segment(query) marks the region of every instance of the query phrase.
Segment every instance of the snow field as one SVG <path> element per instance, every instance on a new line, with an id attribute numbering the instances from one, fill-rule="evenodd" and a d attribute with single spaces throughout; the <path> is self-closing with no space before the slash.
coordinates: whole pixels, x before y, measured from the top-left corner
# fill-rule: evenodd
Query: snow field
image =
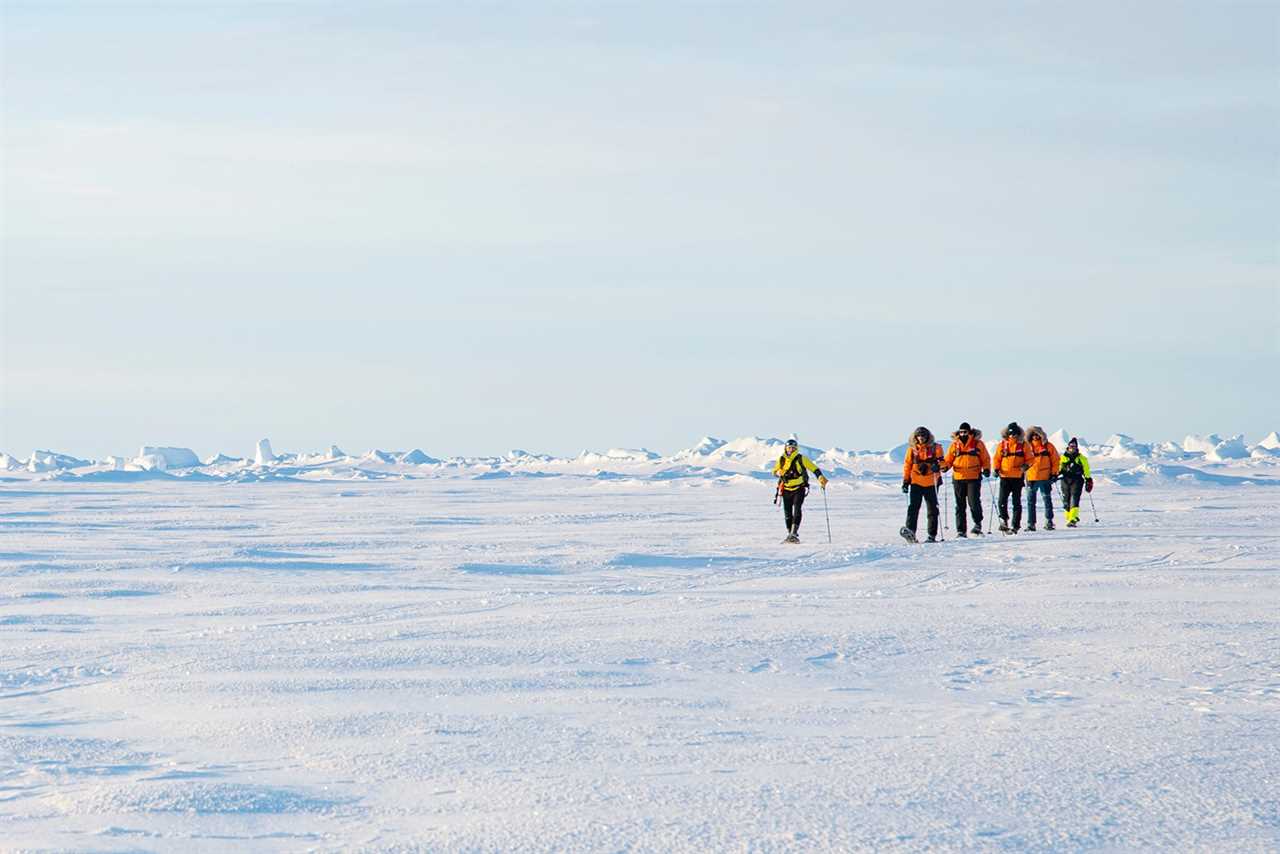
<path id="1" fill-rule="evenodd" d="M 808 499 L 801 547 L 778 545 L 784 530 L 769 482 L 744 478 L 647 480 L 577 478 L 278 483 L 10 481 L 0 486 L 0 841 L 18 850 L 545 850 L 1080 849 L 1274 850 L 1280 843 L 1280 582 L 1276 526 L 1280 490 L 1171 475 L 1095 491 L 1103 523 L 1046 533 L 911 546 L 895 539 L 905 503 L 892 479 L 833 482 L 829 497 L 835 544 L 826 545 L 820 493 Z"/>

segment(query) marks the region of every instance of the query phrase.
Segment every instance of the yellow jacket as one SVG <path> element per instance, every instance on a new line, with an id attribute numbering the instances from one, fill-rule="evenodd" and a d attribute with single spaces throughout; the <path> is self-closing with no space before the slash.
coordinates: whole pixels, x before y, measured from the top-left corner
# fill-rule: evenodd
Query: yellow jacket
<path id="1" fill-rule="evenodd" d="M 783 489 L 789 492 L 803 488 L 807 483 L 808 478 L 805 469 L 821 476 L 820 469 L 811 461 L 798 452 L 789 455 L 785 453 L 781 455 L 773 471 L 774 476 L 781 479 Z"/>

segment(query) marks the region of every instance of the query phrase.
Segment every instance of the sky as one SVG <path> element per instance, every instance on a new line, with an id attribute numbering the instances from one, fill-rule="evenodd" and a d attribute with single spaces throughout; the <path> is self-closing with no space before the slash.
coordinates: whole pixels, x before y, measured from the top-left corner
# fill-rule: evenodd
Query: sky
<path id="1" fill-rule="evenodd" d="M 1098 439 L 1116 430 L 1149 440 L 1213 431 L 1256 439 L 1280 426 L 1280 11 L 1276 3 L 803 3 L 1 3 L 0 451 L 23 455 L 36 448 L 100 456 L 157 444 L 245 454 L 264 436 L 279 450 L 418 448 L 440 455 L 642 447 L 669 453 L 710 436 L 798 434 L 807 445 L 890 448 L 919 423 L 947 432 L 964 419 L 993 433 L 1011 419 Z"/>

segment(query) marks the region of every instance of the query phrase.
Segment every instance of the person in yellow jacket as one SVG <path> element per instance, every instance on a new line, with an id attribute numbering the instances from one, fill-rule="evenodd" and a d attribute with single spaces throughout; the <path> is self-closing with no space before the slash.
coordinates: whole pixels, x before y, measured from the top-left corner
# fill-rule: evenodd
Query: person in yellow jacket
<path id="1" fill-rule="evenodd" d="M 909 437 L 904 462 L 902 491 L 910 495 L 905 526 L 899 532 L 908 541 L 915 542 L 921 501 L 927 503 L 928 542 L 935 542 L 938 530 L 938 490 L 942 481 L 941 469 L 944 458 L 943 452 L 929 429 L 920 425 Z"/>
<path id="2" fill-rule="evenodd" d="M 1059 476 L 1062 481 L 1061 490 L 1068 527 L 1076 527 L 1079 523 L 1081 491 L 1092 493 L 1093 483 L 1089 462 L 1086 456 L 1080 452 L 1078 439 L 1073 437 L 1067 444 L 1065 453 L 1060 457 Z"/>
<path id="3" fill-rule="evenodd" d="M 1057 481 L 1060 463 L 1060 457 L 1057 449 L 1048 439 L 1042 427 L 1032 426 L 1027 429 L 1027 465 L 1026 480 L 1028 485 L 1027 506 L 1028 522 L 1027 531 L 1035 531 L 1037 519 L 1037 495 L 1042 495 L 1045 513 L 1044 530 L 1054 530 L 1052 495 L 1051 485 Z"/>
<path id="4" fill-rule="evenodd" d="M 942 471 L 952 471 L 955 506 L 956 529 L 958 537 L 966 538 L 966 503 L 974 523 L 972 531 L 975 535 L 982 535 L 983 510 L 981 496 L 981 479 L 990 476 L 991 460 L 986 447 L 982 440 L 982 431 L 971 428 L 969 422 L 962 422 L 952 436 L 952 440 L 942 465 Z"/>
<path id="5" fill-rule="evenodd" d="M 784 517 L 788 533 L 784 543 L 799 543 L 798 532 L 802 517 L 802 506 L 809 488 L 809 472 L 815 473 L 821 488 L 825 489 L 828 480 L 812 461 L 800 453 L 797 438 L 793 433 L 785 444 L 784 451 L 774 468 L 773 475 L 778 478 L 778 491 L 783 503 Z"/>
<path id="6" fill-rule="evenodd" d="M 1022 506 L 1021 501 L 1028 456 L 1023 429 L 1015 422 L 1010 422 L 1002 432 L 1001 442 L 997 445 L 992 461 L 992 467 L 999 478 L 999 503 L 1000 531 L 1006 534 L 1017 534 L 1021 526 Z M 1012 497 L 1012 526 L 1009 525 L 1009 504 Z"/>

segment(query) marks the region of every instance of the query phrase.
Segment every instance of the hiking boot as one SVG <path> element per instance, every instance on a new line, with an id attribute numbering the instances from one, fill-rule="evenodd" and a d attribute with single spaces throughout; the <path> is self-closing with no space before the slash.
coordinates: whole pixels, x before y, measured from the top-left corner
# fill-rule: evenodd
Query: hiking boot
<path id="1" fill-rule="evenodd" d="M 1077 521 L 1073 519 L 1067 523 L 1067 527 L 1069 528 L 1073 528 L 1077 526 Z"/>
<path id="2" fill-rule="evenodd" d="M 1044 529 L 1047 531 L 1051 531 L 1055 530 L 1054 523 L 1050 520 L 1045 523 Z"/>
<path id="3" fill-rule="evenodd" d="M 929 536 L 926 541 L 926 542 L 931 543 L 937 542 L 937 540 L 935 536 Z"/>
<path id="4" fill-rule="evenodd" d="M 975 524 L 975 526 L 971 529 L 971 533 L 978 535 L 982 535 L 983 531 L 981 525 L 982 524 Z"/>
<path id="5" fill-rule="evenodd" d="M 1036 531 L 1036 524 L 1032 523 L 1028 525 L 1026 529 L 1028 532 L 1032 532 Z"/>
<path id="6" fill-rule="evenodd" d="M 999 526 L 999 530 L 1003 533 L 1009 534 L 1011 530 L 1006 521 L 1002 521 Z"/>
<path id="7" fill-rule="evenodd" d="M 967 535 L 964 530 L 959 530 L 957 533 L 957 537 L 960 538 L 967 538 Z"/>

